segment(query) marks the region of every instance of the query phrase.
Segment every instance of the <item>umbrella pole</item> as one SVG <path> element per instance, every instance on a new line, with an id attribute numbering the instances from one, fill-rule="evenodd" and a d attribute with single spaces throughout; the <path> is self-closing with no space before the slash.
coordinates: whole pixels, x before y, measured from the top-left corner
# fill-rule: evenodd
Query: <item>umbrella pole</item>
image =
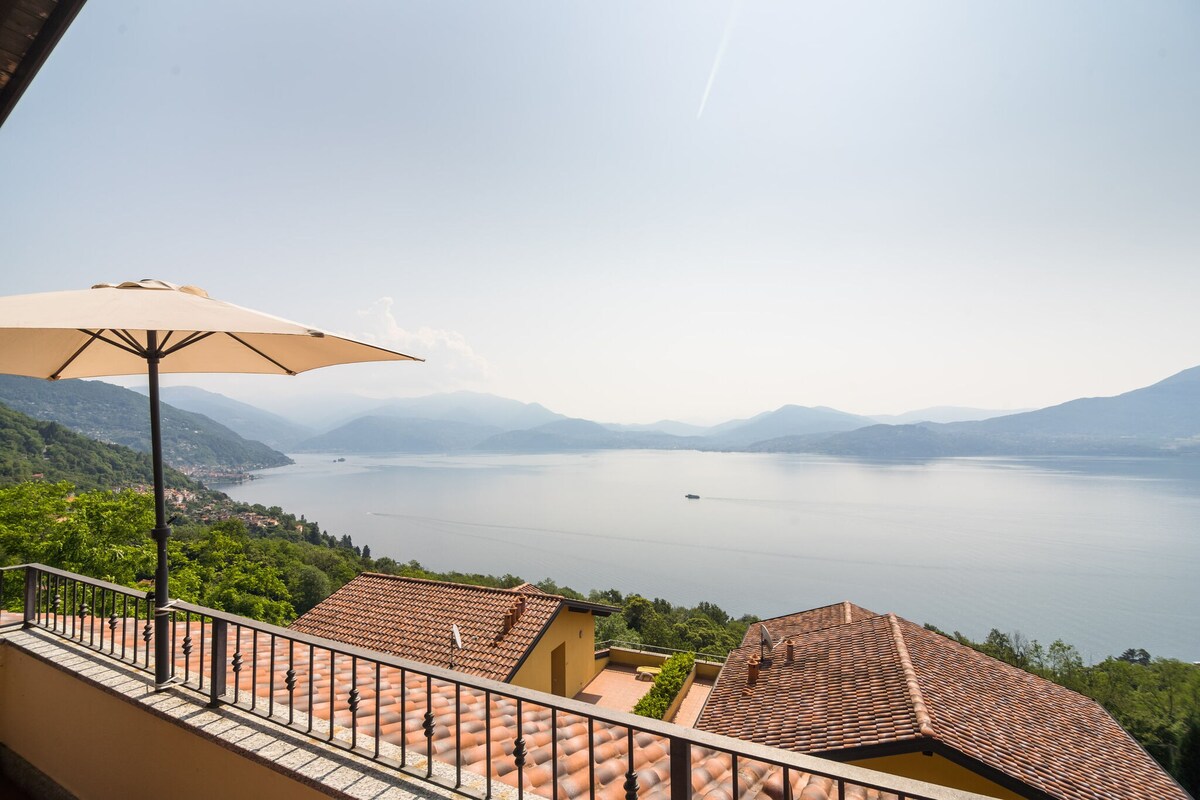
<path id="1" fill-rule="evenodd" d="M 155 526 L 153 534 L 157 547 L 157 560 L 155 574 L 154 648 L 155 656 L 155 683 L 160 688 L 168 683 L 171 677 L 170 622 L 168 582 L 169 578 L 167 544 L 171 531 L 166 518 L 164 475 L 162 449 L 158 370 L 160 355 L 157 342 L 157 331 L 147 331 L 147 352 L 151 432 L 151 446 L 153 470 L 155 511 Z"/>

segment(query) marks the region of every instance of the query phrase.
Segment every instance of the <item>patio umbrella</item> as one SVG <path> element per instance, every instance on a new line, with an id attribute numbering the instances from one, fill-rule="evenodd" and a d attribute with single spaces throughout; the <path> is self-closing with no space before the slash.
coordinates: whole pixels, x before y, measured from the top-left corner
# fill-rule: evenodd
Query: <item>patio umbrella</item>
<path id="1" fill-rule="evenodd" d="M 54 292 L 0 298 L 0 373 L 51 379 L 148 374 L 157 557 L 155 580 L 155 678 L 160 687 L 168 682 L 170 675 L 167 543 L 170 533 L 165 508 L 159 402 L 159 373 L 257 373 L 290 375 L 330 365 L 375 361 L 419 361 L 423 360 L 210 298 L 202 289 L 153 280 L 98 285 L 86 290 Z"/>

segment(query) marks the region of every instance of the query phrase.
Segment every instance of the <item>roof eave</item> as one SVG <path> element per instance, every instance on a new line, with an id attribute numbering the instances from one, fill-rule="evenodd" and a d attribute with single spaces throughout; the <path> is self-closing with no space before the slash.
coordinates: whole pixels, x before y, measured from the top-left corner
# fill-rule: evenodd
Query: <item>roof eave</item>
<path id="1" fill-rule="evenodd" d="M 82 8 L 86 0 L 60 0 L 40 28 L 35 38 L 19 61 L 15 70 L 7 83 L 0 91 L 0 126 L 2 126 L 52 51 Z"/>
<path id="2" fill-rule="evenodd" d="M 608 616 L 620 612 L 621 608 L 605 604 L 579 600 L 564 598 L 563 603 L 570 611 L 589 612 L 599 616 Z"/>
<path id="3" fill-rule="evenodd" d="M 1031 800 L 1061 800 L 1056 797 L 957 749 L 935 738 L 921 736 L 838 750 L 808 752 L 808 754 L 840 762 L 853 762 L 882 757 L 915 753 L 928 753 L 938 755 L 992 782 Z"/>

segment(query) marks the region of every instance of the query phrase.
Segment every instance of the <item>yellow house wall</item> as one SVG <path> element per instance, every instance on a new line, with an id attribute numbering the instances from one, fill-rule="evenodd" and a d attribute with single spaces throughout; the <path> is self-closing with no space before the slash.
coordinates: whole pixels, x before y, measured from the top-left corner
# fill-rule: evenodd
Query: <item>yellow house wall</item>
<path id="1" fill-rule="evenodd" d="M 566 644 L 565 657 L 566 697 L 573 697 L 596 675 L 597 667 L 594 651 L 594 619 L 591 613 L 572 611 L 563 607 L 510 681 L 514 685 L 545 692 L 551 692 L 551 654 L 559 645 Z"/>
<path id="2" fill-rule="evenodd" d="M 80 800 L 160 796 L 180 800 L 210 800 L 214 797 L 254 800 L 269 798 L 308 800 L 327 797 L 310 787 L 158 717 L 133 702 L 114 696 L 16 649 L 0 644 L 0 742 Z"/>
<path id="3" fill-rule="evenodd" d="M 926 756 L 919 752 L 847 762 L 854 765 L 985 795 L 1010 800 L 1024 800 L 1022 795 L 1013 792 L 937 754 Z"/>

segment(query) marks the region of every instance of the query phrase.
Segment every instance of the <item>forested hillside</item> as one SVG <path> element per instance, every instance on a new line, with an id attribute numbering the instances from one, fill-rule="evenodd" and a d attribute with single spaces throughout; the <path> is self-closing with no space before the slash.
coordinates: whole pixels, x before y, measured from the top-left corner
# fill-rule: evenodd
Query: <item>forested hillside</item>
<path id="1" fill-rule="evenodd" d="M 94 439 L 122 445 L 141 452 L 150 450 L 149 405 L 145 396 L 124 388 L 98 381 L 68 380 L 54 382 L 0 374 L 0 402 L 15 410 L 41 420 L 53 420 Z M 183 411 L 164 403 L 161 407 L 163 451 L 166 462 L 177 467 L 200 467 L 248 470 L 292 463 L 289 458 L 259 442 L 244 439 L 226 427 L 202 415 Z"/>
<path id="2" fill-rule="evenodd" d="M 150 484 L 152 480 L 151 456 L 121 446 L 103 443 L 77 433 L 58 423 L 35 419 L 0 404 L 0 486 L 37 479 L 53 482 L 68 481 L 83 490 L 116 488 Z M 167 482 L 174 487 L 197 489 L 198 485 L 175 470 L 167 469 Z"/>

